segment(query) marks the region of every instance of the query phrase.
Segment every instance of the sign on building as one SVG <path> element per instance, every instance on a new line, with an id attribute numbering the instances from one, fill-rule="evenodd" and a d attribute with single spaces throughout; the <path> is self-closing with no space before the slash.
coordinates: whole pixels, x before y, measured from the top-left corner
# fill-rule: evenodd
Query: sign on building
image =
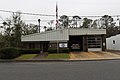
<path id="1" fill-rule="evenodd" d="M 62 48 L 67 48 L 68 47 L 67 43 L 59 43 L 59 47 Z"/>

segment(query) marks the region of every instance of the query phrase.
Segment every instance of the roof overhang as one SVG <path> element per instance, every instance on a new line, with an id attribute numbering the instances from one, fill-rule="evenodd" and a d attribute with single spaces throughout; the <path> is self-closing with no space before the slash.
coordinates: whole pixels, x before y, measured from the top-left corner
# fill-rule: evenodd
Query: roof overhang
<path id="1" fill-rule="evenodd" d="M 63 29 L 51 31 L 47 31 L 42 33 L 37 33 L 24 36 L 21 37 L 21 41 L 23 42 L 32 41 L 68 41 L 69 39 L 69 35 L 73 35 L 71 36 L 76 35 L 105 35 L 106 33 L 106 29 L 95 29 L 81 28 L 71 28 L 67 29 Z"/>

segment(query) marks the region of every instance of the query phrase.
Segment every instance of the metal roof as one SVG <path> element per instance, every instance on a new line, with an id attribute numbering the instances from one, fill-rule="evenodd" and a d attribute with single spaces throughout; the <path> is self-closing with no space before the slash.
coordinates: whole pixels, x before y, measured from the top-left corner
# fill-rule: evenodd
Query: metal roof
<path id="1" fill-rule="evenodd" d="M 99 35 L 106 34 L 106 30 L 104 29 L 95 29 L 81 28 L 70 28 L 66 29 L 62 29 L 58 30 L 48 31 L 40 33 L 30 34 L 31 35 L 22 36 L 21 39 L 22 42 L 29 41 L 57 41 L 55 40 L 60 41 L 65 41 L 69 40 L 69 36 L 72 35 L 70 36 L 77 35 Z"/>

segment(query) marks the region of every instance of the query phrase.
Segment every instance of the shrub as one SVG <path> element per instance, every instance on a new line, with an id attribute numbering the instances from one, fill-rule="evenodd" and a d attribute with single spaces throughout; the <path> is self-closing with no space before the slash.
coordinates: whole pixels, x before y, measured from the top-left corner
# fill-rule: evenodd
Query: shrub
<path id="1" fill-rule="evenodd" d="M 22 54 L 39 54 L 41 50 L 39 49 L 21 49 L 18 51 Z"/>
<path id="2" fill-rule="evenodd" d="M 11 47 L 8 47 L 0 49 L 0 58 L 3 59 L 13 59 L 21 55 L 20 54 L 20 53 L 18 49 L 16 48 Z"/>
<path id="3" fill-rule="evenodd" d="M 57 49 L 55 48 L 49 48 L 48 51 L 50 53 L 57 53 Z"/>
<path id="4" fill-rule="evenodd" d="M 61 48 L 60 51 L 60 53 L 69 53 L 69 48 Z"/>
<path id="5" fill-rule="evenodd" d="M 68 53 L 69 52 L 69 48 L 59 48 L 59 53 Z M 50 48 L 48 49 L 49 53 L 57 53 L 57 49 L 55 48 Z"/>

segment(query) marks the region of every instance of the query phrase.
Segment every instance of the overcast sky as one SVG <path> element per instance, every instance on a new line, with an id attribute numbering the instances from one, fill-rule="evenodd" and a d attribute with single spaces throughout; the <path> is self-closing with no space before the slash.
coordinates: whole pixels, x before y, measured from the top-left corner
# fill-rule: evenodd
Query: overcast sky
<path id="1" fill-rule="evenodd" d="M 4 0 L 0 0 L 1 1 L 0 4 L 0 9 L 3 10 L 17 11 L 33 13 L 48 14 L 55 14 L 55 9 L 56 1 L 58 2 L 58 9 L 59 15 L 64 15 L 62 14 L 69 15 L 77 15 L 81 16 L 94 15 L 103 15 L 107 14 L 112 15 L 119 15 L 120 13 L 120 0 Z M 36 19 L 40 18 L 44 19 L 48 19 L 48 17 L 34 16 L 28 16 L 24 15 L 24 18 L 27 19 Z M 5 19 L 10 14 L 6 13 L 0 12 L 0 16 Z M 49 17 L 49 19 L 54 19 L 53 17 Z"/>

